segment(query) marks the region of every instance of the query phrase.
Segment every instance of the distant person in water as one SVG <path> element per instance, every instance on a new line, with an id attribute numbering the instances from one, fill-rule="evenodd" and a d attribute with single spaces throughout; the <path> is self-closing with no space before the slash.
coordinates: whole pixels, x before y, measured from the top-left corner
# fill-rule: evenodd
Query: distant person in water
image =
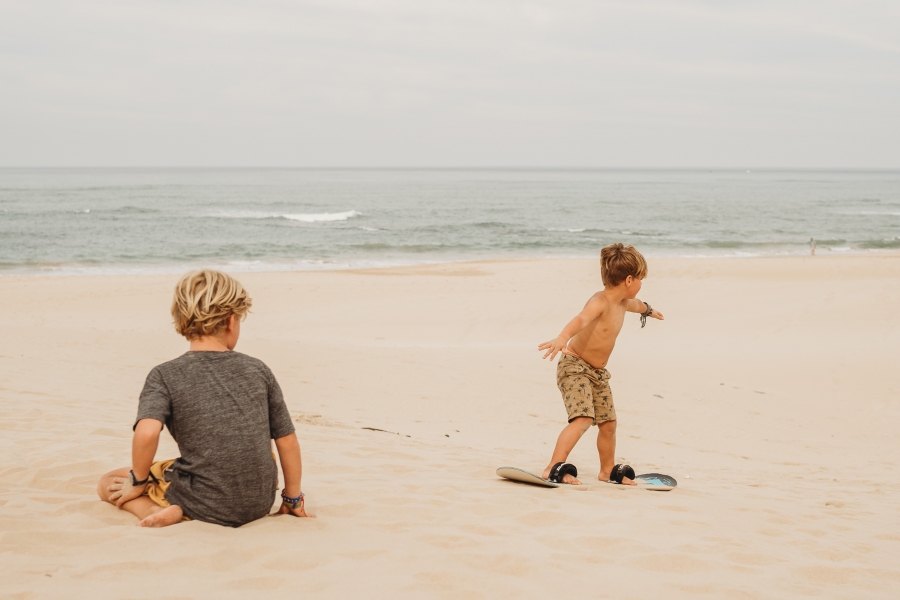
<path id="1" fill-rule="evenodd" d="M 137 516 L 141 527 L 162 527 L 193 519 L 227 526 L 236 527 L 268 515 L 277 496 L 278 472 L 271 444 L 274 438 L 286 483 L 278 513 L 306 517 L 301 482 L 301 453 L 293 424 L 275 376 L 261 360 L 233 351 L 238 341 L 241 323 L 251 308 L 251 300 L 239 282 L 222 272 L 206 270 L 185 275 L 176 286 L 172 310 L 176 331 L 190 342 L 189 352 L 152 369 L 140 395 L 132 445 L 132 465 L 104 474 L 97 487 L 100 498 Z M 167 426 L 182 455 L 174 460 L 154 461 L 162 426 Z"/>
<path id="2" fill-rule="evenodd" d="M 559 435 L 551 460 L 541 475 L 552 482 L 580 485 L 575 467 L 566 462 L 568 455 L 585 432 L 593 425 L 598 425 L 597 445 L 600 462 L 599 480 L 635 486 L 633 469 L 626 465 L 615 465 L 617 419 L 609 382 L 610 375 L 606 367 L 627 312 L 640 313 L 642 328 L 648 317 L 663 320 L 663 315 L 636 297 L 648 272 L 646 259 L 632 246 L 615 243 L 602 249 L 600 261 L 601 278 L 605 288 L 589 299 L 581 312 L 567 324 L 557 337 L 538 346 L 544 353 L 543 357 L 553 359 L 560 353 L 557 369 L 557 382 L 568 416 L 568 424 Z"/>
<path id="3" fill-rule="evenodd" d="M 816 250 L 817 244 L 814 238 L 811 237 L 809 241 L 809 245 L 811 254 L 811 256 L 815 256 L 815 252 Z"/>

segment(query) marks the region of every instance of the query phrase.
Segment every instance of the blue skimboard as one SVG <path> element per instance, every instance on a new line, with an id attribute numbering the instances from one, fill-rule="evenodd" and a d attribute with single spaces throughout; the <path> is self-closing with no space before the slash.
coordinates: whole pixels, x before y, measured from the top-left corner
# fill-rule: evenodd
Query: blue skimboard
<path id="1" fill-rule="evenodd" d="M 668 475 L 657 473 L 636 475 L 634 479 L 636 486 L 625 485 L 617 484 L 613 482 L 604 482 L 607 484 L 616 486 L 625 489 L 644 489 L 656 491 L 669 491 L 673 489 L 677 486 L 677 481 L 672 477 Z"/>

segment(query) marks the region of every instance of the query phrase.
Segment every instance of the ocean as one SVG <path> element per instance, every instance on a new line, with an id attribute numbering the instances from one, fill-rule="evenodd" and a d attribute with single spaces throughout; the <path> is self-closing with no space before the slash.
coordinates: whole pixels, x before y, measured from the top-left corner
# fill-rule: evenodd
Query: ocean
<path id="1" fill-rule="evenodd" d="M 900 250 L 900 171 L 588 170 L 495 169 L 466 170 L 161 169 L 142 169 L 0 169 L 0 275 L 56 274 L 60 275 L 177 272 L 206 265 L 231 271 L 340 269 L 497 258 L 538 257 L 597 257 L 601 247 L 616 240 L 634 245 L 649 256 L 726 257 L 808 255 L 810 236 L 816 239 L 819 255 Z"/>

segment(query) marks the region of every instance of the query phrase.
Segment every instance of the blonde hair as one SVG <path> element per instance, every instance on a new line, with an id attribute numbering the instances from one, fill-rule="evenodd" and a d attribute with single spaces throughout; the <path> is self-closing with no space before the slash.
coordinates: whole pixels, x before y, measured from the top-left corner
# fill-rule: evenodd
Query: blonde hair
<path id="1" fill-rule="evenodd" d="M 604 247 L 601 251 L 601 278 L 604 285 L 613 287 L 621 283 L 630 275 L 635 278 L 642 279 L 648 275 L 648 267 L 645 259 L 642 254 L 631 245 L 626 246 L 621 243 L 615 243 Z"/>
<path id="2" fill-rule="evenodd" d="M 252 301 L 240 283 L 232 277 L 222 272 L 207 269 L 186 274 L 175 287 L 175 292 L 171 310 L 176 331 L 190 340 L 217 333 L 226 327 L 232 313 L 243 320 L 251 307 Z"/>

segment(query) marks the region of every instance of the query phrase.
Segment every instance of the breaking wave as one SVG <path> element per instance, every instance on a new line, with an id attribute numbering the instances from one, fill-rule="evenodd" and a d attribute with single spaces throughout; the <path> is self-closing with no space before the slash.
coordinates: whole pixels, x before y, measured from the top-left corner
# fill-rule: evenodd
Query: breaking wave
<path id="1" fill-rule="evenodd" d="M 222 218 L 245 219 L 283 219 L 308 223 L 321 222 L 344 221 L 361 215 L 359 211 L 351 210 L 350 211 L 331 213 L 282 213 L 251 211 L 222 211 L 213 215 Z"/>

